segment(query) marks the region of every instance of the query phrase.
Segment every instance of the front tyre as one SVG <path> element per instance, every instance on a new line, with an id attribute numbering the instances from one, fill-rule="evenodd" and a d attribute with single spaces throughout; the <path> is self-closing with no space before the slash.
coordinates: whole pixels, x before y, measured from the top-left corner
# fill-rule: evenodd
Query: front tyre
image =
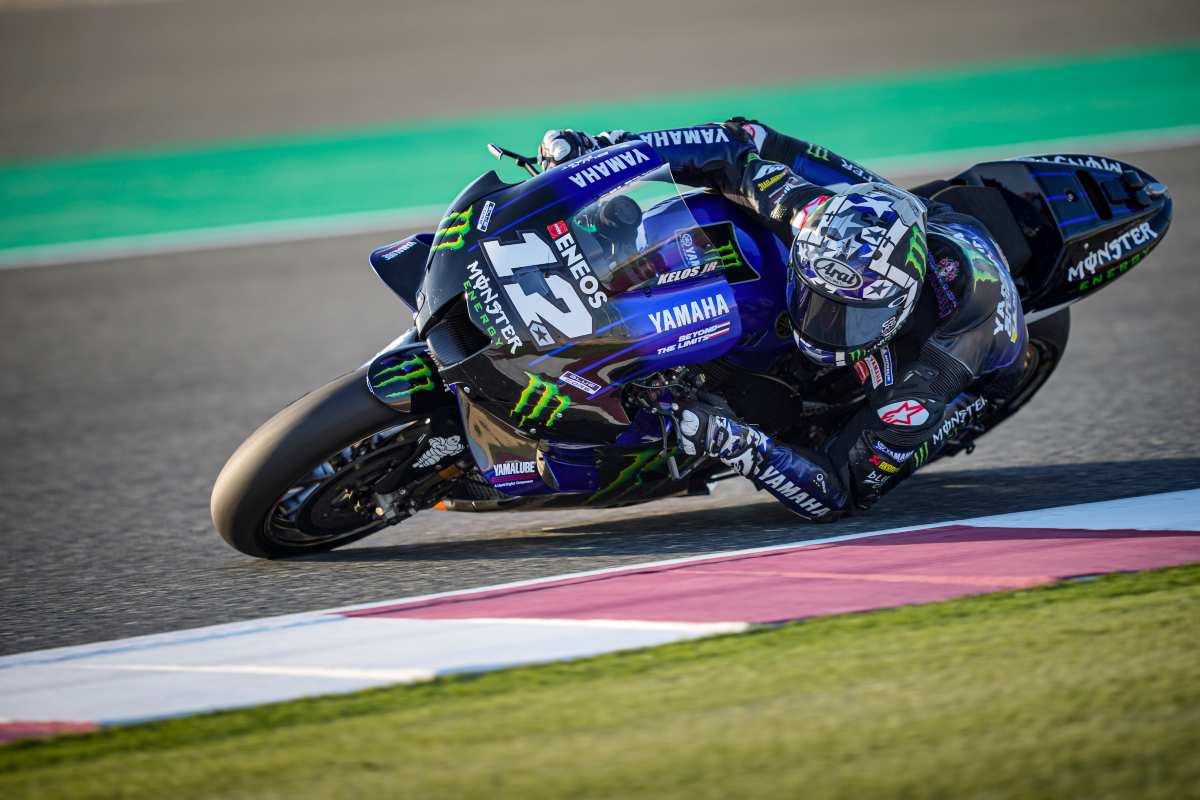
<path id="1" fill-rule="evenodd" d="M 219 474 L 212 493 L 210 508 L 215 528 L 232 547 L 250 556 L 273 558 L 326 551 L 353 542 L 398 521 L 395 516 L 383 514 L 375 499 L 378 485 L 402 486 L 428 430 L 427 420 L 402 414 L 381 403 L 369 391 L 363 368 L 335 380 L 292 403 L 255 431 L 233 454 Z"/>

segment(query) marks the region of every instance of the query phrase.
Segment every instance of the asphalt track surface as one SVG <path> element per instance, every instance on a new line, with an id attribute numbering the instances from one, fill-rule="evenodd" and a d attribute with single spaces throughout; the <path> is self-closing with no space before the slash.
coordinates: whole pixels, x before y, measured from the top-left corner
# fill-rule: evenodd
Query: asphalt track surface
<path id="1" fill-rule="evenodd" d="M 1129 156 L 1169 185 L 1177 201 L 1175 228 L 1146 264 L 1077 307 L 1066 362 L 1034 402 L 974 452 L 924 470 L 864 517 L 807 527 L 765 497 L 739 489 L 708 499 L 677 500 L 623 511 L 524 515 L 427 514 L 340 552 L 286 562 L 249 560 L 227 547 L 211 528 L 207 508 L 211 483 L 226 457 L 253 428 L 293 398 L 358 364 L 405 327 L 409 315 L 374 277 L 364 261 L 378 237 L 356 237 L 0 273 L 0 403 L 0 522 L 4 542 L 0 576 L 0 652 L 9 653 L 652 560 L 873 529 L 1200 487 L 1200 383 L 1195 376 L 1196 309 L 1200 300 L 1194 265 L 1200 237 L 1186 220 L 1200 204 L 1200 147 Z M 209 30 L 184 20 L 177 35 L 197 52 L 190 82 L 171 71 L 187 69 L 158 52 L 113 40 L 114 67 L 97 51 L 63 87 L 92 93 L 78 111 L 95 131 L 65 130 L 52 107 L 30 96 L 16 106 L 20 130 L 2 146 L 8 153 L 58 152 L 218 134 L 362 121 L 370 115 L 331 86 L 365 75 L 359 46 L 321 58 L 328 80 L 313 79 L 311 108 L 290 116 L 268 103 L 250 124 L 244 111 L 250 89 L 236 78 L 259 74 L 235 57 L 247 47 L 200 59 L 199 43 Z M 940 26 L 937 14 L 863 5 L 861 30 L 902 32 L 911 66 L 935 60 L 1174 38 L 1195 24 L 1182 4 L 1103 4 L 1080 8 L 1040 2 L 987 22 L 991 35 L 969 52 L 944 40 L 969 22 L 961 15 Z M 779 50 L 777 30 L 760 46 L 744 3 L 726 14 L 737 53 L 730 83 L 802 74 Z M 836 21 L 810 9 L 804 20 L 815 61 L 844 72 L 880 57 L 861 43 L 850 50 L 866 60 L 847 64 L 844 8 Z M 692 45 L 681 34 L 653 58 L 640 48 L 637 56 L 667 89 L 716 75 L 711 55 L 685 57 Z M 81 25 L 100 12 L 119 14 L 128 26 L 152 25 L 164 8 L 191 9 L 187 3 L 0 13 L 5 38 L 14 19 Z M 556 45 L 513 56 L 481 76 L 427 71 L 459 84 L 468 98 L 495 74 L 538 78 Z M 127 86 L 105 70 L 152 57 L 165 59 L 162 84 Z M 456 28 L 456 45 L 527 27 L 493 19 L 485 26 L 459 5 L 444 4 L 476 22 Z M 209 86 L 208 113 L 173 112 L 171 86 L 186 96 Z M 574 78 L 590 95 L 617 94 L 609 83 L 556 63 L 551 73 Z M 1054 38 L 1035 23 L 1055 14 L 1077 20 L 1087 31 Z M 311 18 L 300 11 L 274 15 L 280 40 L 309 29 Z M 280 45 L 267 43 L 260 87 L 291 64 Z M 615 12 L 594 32 L 572 27 L 577 55 L 622 14 Z M 144 99 L 124 125 L 113 122 L 135 95 Z M 350 35 L 338 27 L 327 46 L 347 48 Z M 200 67 L 220 63 L 220 82 Z"/>
<path id="2" fill-rule="evenodd" d="M 13 0 L 0 0 L 0 160 L 352 125 L 647 94 L 875 73 L 941 64 L 1163 43 L 1200 37 L 1200 11 L 1192 0 L 910 0 L 901 4 L 878 0 L 691 0 L 687 3 L 623 0 L 584 4 L 531 0 L 507 4 L 476 0 L 397 2 L 390 0 L 187 0 L 14 0 L 23 10 L 3 11 Z"/>

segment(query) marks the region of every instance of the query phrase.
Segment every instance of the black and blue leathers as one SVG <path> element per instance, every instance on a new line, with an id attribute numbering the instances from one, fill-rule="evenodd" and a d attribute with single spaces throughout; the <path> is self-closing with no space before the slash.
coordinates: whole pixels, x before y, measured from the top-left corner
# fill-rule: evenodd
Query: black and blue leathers
<path id="1" fill-rule="evenodd" d="M 745 435 L 743 422 L 716 415 L 714 424 L 727 426 L 725 441 L 749 441 L 756 452 L 744 474 L 802 517 L 825 521 L 868 506 L 956 441 L 979 431 L 1016 391 L 1026 368 L 1028 334 L 1018 295 L 1001 251 L 980 221 L 929 201 L 927 225 L 928 263 L 918 306 L 893 340 L 874 352 L 853 353 L 829 366 L 851 368 L 866 391 L 867 403 L 819 452 L 790 445 L 759 433 Z M 860 182 L 887 182 L 883 178 L 823 147 L 779 133 L 758 122 L 737 118 L 724 123 L 635 134 L 655 148 L 680 183 L 713 189 L 755 213 L 782 239 L 791 241 L 793 221 L 805 207 L 822 197 Z"/>

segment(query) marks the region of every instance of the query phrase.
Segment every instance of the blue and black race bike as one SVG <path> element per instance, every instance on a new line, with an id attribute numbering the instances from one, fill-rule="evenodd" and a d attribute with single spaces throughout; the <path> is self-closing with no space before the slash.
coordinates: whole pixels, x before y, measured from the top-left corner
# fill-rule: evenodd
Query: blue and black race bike
<path id="1" fill-rule="evenodd" d="M 255 557 L 279 557 L 338 548 L 438 504 L 452 511 L 619 506 L 670 496 L 706 493 L 711 483 L 731 474 L 721 462 L 702 456 L 686 457 L 674 449 L 670 402 L 701 389 L 724 399 L 736 414 L 782 440 L 818 448 L 864 401 L 854 369 L 814 366 L 797 350 L 784 304 L 789 246 L 739 207 L 708 191 L 681 191 L 651 146 L 630 141 L 539 174 L 526 158 L 492 146 L 493 155 L 514 157 L 531 177 L 511 185 L 490 171 L 467 186 L 449 207 L 438 228 L 378 249 L 370 256 L 375 272 L 415 314 L 415 325 L 366 364 L 292 403 L 251 435 L 232 456 L 216 481 L 210 505 L 216 528 L 231 546 Z M 1069 306 L 1131 271 L 1162 240 L 1171 219 L 1172 204 L 1164 186 L 1130 164 L 1094 155 L 1054 154 L 978 164 L 955 177 L 914 190 L 979 219 L 999 243 L 1020 293 L 1040 365 L 1013 409 L 1038 390 L 1063 353 Z M 942 451 L 951 455 L 973 445 L 965 436 Z"/>

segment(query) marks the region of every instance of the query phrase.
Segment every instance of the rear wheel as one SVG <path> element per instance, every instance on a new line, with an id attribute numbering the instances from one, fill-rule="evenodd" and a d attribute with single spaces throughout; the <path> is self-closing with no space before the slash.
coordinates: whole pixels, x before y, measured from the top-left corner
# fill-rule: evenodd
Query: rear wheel
<path id="1" fill-rule="evenodd" d="M 995 429 L 997 425 L 1016 414 L 1045 384 L 1064 356 L 1070 330 L 1070 308 L 1064 308 L 1050 316 L 1029 324 L 1028 331 L 1030 344 L 1025 355 L 1025 369 L 1014 391 L 1006 402 L 987 411 L 981 420 L 977 420 L 975 432 L 950 442 L 937 457 L 953 456 L 964 450 L 969 453 L 974 449 L 974 444 L 979 438 Z"/>
<path id="2" fill-rule="evenodd" d="M 425 462 L 422 468 L 415 467 L 431 428 L 427 418 L 402 415 L 374 398 L 367 386 L 363 369 L 348 374 L 297 400 L 255 431 L 230 458 L 215 482 L 211 500 L 212 519 L 219 533 L 232 547 L 251 556 L 271 558 L 325 551 L 353 542 L 399 521 L 410 513 L 408 504 L 393 502 L 411 481 L 441 482 Z"/>

